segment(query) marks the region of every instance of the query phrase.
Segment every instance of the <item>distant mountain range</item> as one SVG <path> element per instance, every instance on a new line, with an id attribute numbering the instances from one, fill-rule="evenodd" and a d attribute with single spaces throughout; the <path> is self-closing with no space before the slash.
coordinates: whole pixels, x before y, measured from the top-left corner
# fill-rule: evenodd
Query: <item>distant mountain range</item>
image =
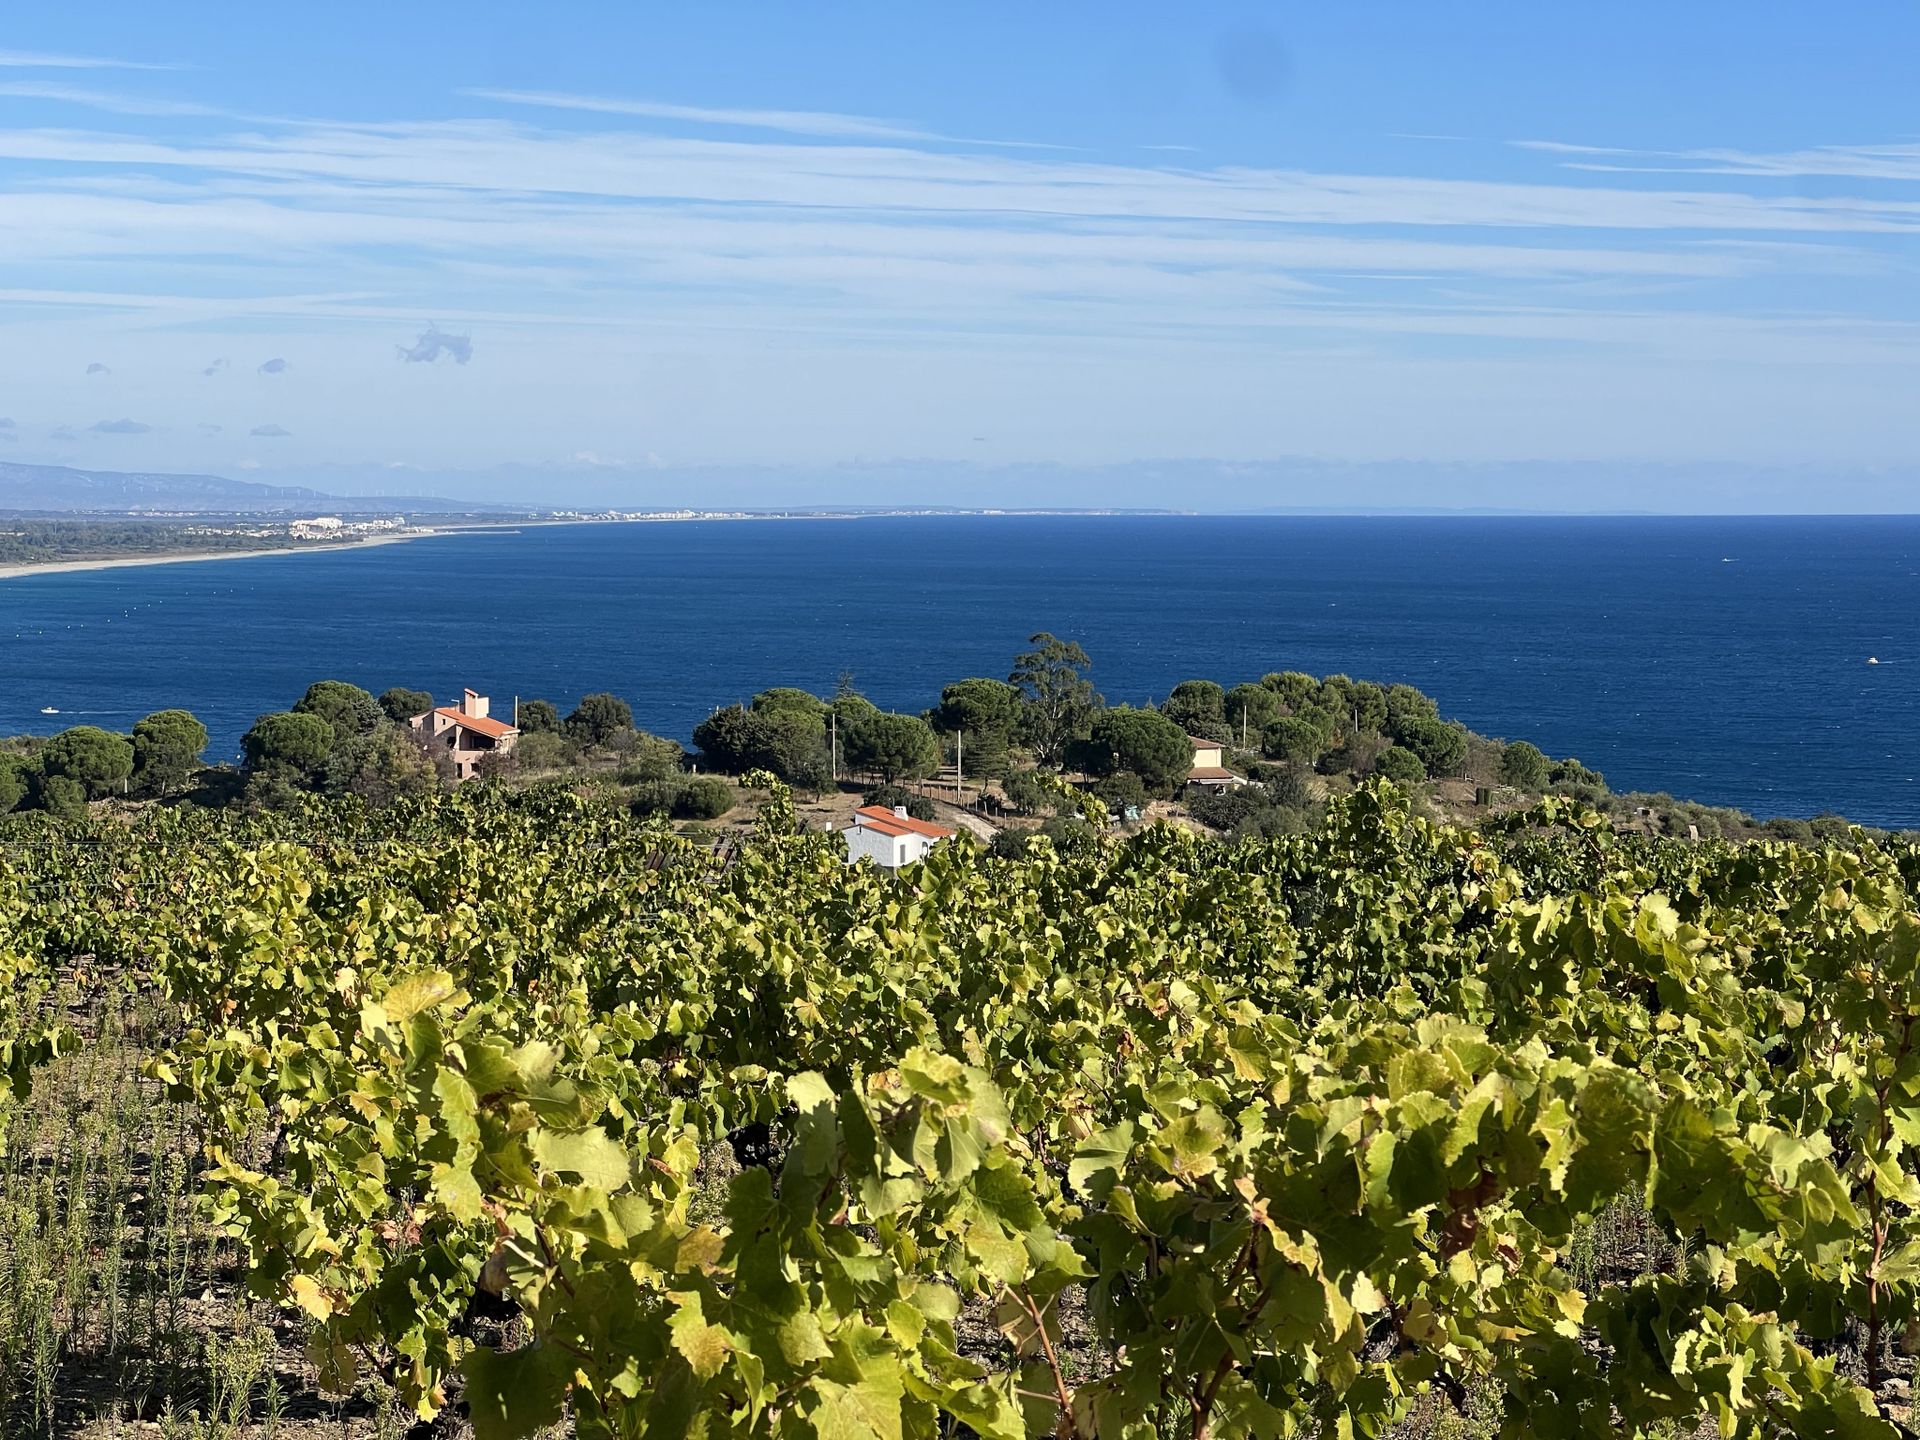
<path id="1" fill-rule="evenodd" d="M 151 513 L 282 513 L 328 511 L 373 514 L 513 513 L 528 507 L 421 496 L 339 496 L 312 489 L 234 480 L 215 475 L 96 471 L 64 467 L 0 462 L 0 511 L 112 514 Z"/>

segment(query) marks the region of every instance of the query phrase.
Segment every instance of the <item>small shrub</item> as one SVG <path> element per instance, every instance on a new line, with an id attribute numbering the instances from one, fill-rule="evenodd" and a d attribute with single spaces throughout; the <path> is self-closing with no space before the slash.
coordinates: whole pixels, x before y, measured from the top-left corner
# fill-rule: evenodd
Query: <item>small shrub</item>
<path id="1" fill-rule="evenodd" d="M 868 790 L 862 797 L 864 805 L 875 805 L 890 809 L 897 806 L 903 806 L 912 818 L 932 822 L 936 817 L 936 811 L 931 801 L 925 797 L 914 794 L 897 785 L 882 785 Z"/>
<path id="2" fill-rule="evenodd" d="M 673 807 L 673 812 L 677 818 L 692 820 L 708 820 L 720 818 L 733 808 L 739 793 L 733 785 L 717 777 L 701 776 L 688 781 L 681 789 Z"/>
<path id="3" fill-rule="evenodd" d="M 1397 784 L 1404 785 L 1416 784 L 1426 779 L 1427 769 L 1420 757 L 1411 750 L 1398 745 L 1393 745 L 1382 751 L 1374 765 L 1374 773 Z"/>

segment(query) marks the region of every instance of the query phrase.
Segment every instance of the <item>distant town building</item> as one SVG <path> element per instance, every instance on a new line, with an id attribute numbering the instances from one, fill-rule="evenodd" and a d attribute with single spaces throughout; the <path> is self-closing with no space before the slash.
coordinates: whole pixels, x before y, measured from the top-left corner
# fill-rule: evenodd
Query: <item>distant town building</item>
<path id="1" fill-rule="evenodd" d="M 339 538 L 344 528 L 342 520 L 337 517 L 326 516 L 297 520 L 288 525 L 290 537 L 297 539 L 328 539 Z"/>
<path id="2" fill-rule="evenodd" d="M 855 810 L 852 825 L 845 831 L 850 865 L 866 858 L 882 868 L 892 870 L 925 859 L 934 846 L 954 835 L 954 830 L 910 817 L 904 805 L 890 808 L 874 805 Z"/>
<path id="3" fill-rule="evenodd" d="M 411 727 L 431 746 L 443 749 L 452 757 L 456 780 L 465 781 L 475 777 L 480 763 L 489 755 L 509 753 L 521 735 L 517 727 L 490 717 L 489 698 L 466 688 L 458 705 L 434 709 L 410 720 Z"/>
<path id="4" fill-rule="evenodd" d="M 1194 758 L 1187 782 L 1212 789 L 1230 788 L 1247 783 L 1244 777 L 1224 766 L 1223 745 L 1219 742 L 1189 735 L 1189 740 L 1193 747 Z"/>

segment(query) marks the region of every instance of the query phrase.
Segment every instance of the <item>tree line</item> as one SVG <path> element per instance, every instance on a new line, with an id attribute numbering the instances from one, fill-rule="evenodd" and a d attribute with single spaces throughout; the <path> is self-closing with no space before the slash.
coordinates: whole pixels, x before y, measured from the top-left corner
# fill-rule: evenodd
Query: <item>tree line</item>
<path id="1" fill-rule="evenodd" d="M 1157 706 L 1108 705 L 1091 678 L 1092 660 L 1078 643 L 1041 631 L 1014 657 L 1006 678 L 971 676 L 943 685 L 936 702 L 919 713 L 887 711 L 867 699 L 845 676 L 830 697 L 781 685 L 712 712 L 693 730 L 691 747 L 635 729 L 629 702 L 607 692 L 588 694 L 569 713 L 538 697 L 517 707 L 517 748 L 482 760 L 483 778 L 609 768 L 643 811 L 699 819 L 725 813 L 734 788 L 711 777 L 764 771 L 797 788 L 819 792 L 849 779 L 887 794 L 939 772 L 992 787 L 993 802 L 1026 815 L 1062 808 L 1049 774 L 1071 774 L 1121 811 L 1180 794 L 1192 771 L 1195 738 L 1219 743 L 1246 788 L 1191 798 L 1196 817 L 1225 830 L 1290 828 L 1289 816 L 1311 805 L 1310 775 L 1361 779 L 1375 773 L 1404 785 L 1474 772 L 1523 792 L 1570 789 L 1589 799 L 1605 796 L 1604 779 L 1574 759 L 1554 760 L 1526 741 L 1503 745 L 1441 716 L 1437 702 L 1412 686 L 1280 670 L 1228 687 L 1209 679 L 1182 680 Z M 23 807 L 67 816 L 106 796 L 164 799 L 192 791 L 201 802 L 282 808 L 300 793 L 353 794 L 375 804 L 440 788 L 453 779 L 447 755 L 425 743 L 409 722 L 433 708 L 430 693 L 398 686 L 377 695 L 341 680 L 321 680 L 287 709 L 262 715 L 243 736 L 241 768 L 205 766 L 206 727 L 185 709 L 159 710 L 122 735 L 93 726 L 73 727 L 45 740 L 17 738 L 0 751 L 0 812 Z"/>

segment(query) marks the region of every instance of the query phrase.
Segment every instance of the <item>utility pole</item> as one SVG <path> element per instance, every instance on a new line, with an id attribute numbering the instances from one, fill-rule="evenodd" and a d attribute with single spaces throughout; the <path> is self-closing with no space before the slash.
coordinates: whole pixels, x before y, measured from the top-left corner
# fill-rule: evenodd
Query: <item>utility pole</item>
<path id="1" fill-rule="evenodd" d="M 956 731 L 956 798 L 964 797 L 964 730 Z"/>
<path id="2" fill-rule="evenodd" d="M 830 774 L 833 781 L 837 786 L 839 779 L 837 761 L 837 712 L 830 709 L 829 713 L 830 729 Z"/>

